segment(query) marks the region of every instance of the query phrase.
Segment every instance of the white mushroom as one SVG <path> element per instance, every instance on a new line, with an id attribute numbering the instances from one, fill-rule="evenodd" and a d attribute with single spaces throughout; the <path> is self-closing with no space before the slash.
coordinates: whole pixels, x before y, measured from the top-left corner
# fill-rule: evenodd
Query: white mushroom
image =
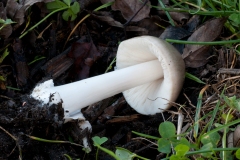
<path id="1" fill-rule="evenodd" d="M 185 65 L 181 56 L 173 46 L 166 42 L 158 38 L 149 36 L 142 36 L 123 41 L 119 46 L 117 54 L 117 70 L 112 72 L 64 85 L 55 87 L 52 80 L 47 81 L 35 87 L 31 95 L 31 97 L 41 101 L 46 104 L 58 103 L 63 102 L 62 104 L 64 109 L 64 117 L 66 121 L 73 119 L 78 119 L 83 120 L 83 123 L 79 123 L 79 127 L 83 129 L 86 128 L 92 129 L 88 121 L 84 121 L 85 119 L 81 113 L 81 109 L 94 103 L 122 92 L 130 106 L 140 113 L 146 115 L 161 112 L 170 107 L 170 102 L 175 101 L 182 87 L 185 75 Z M 86 148 L 89 148 L 85 137 L 83 140 Z"/>
<path id="2" fill-rule="evenodd" d="M 161 112 L 170 107 L 170 102 L 175 101 L 183 85 L 185 74 L 185 65 L 181 56 L 177 50 L 170 44 L 158 38 L 149 36 L 142 36 L 123 41 L 119 46 L 117 54 L 117 70 L 112 72 L 90 78 L 76 82 L 60 86 L 54 86 L 52 80 L 47 81 L 37 86 L 33 91 L 31 95 L 32 97 L 41 101 L 44 103 L 49 103 L 49 96 L 51 93 L 51 103 L 59 103 L 62 99 L 65 113 L 65 120 L 73 119 L 84 118 L 81 113 L 81 109 L 87 106 L 119 93 L 123 92 L 124 95 L 128 103 L 138 112 L 145 115 Z"/>
<path id="3" fill-rule="evenodd" d="M 149 36 L 142 36 L 123 41 L 119 46 L 117 54 L 117 69 L 115 71 L 76 82 L 60 86 L 54 86 L 52 80 L 47 81 L 37 86 L 32 92 L 31 96 L 46 103 L 49 103 L 49 95 L 53 94 L 51 103 L 57 103 L 62 99 L 65 112 L 65 118 L 71 118 L 75 119 L 78 118 L 79 111 L 83 108 L 89 105 L 122 92 L 130 106 L 140 113 L 148 115 L 157 113 L 169 108 L 169 102 L 175 101 L 182 87 L 185 75 L 185 66 L 180 54 L 178 52 L 172 45 L 158 38 Z"/>

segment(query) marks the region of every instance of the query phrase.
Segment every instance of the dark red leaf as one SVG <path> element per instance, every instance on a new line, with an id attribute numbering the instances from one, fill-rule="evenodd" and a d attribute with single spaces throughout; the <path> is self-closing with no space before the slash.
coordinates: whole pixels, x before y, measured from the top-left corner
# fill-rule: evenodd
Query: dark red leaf
<path id="1" fill-rule="evenodd" d="M 85 78 L 89 77 L 89 72 L 92 65 L 100 56 L 100 54 L 97 49 L 95 45 L 91 42 L 87 43 L 88 42 L 77 42 L 72 45 L 72 48 L 68 55 L 70 57 L 74 59 L 75 60 L 74 65 L 74 69 L 71 74 L 77 80 L 85 79 Z"/>

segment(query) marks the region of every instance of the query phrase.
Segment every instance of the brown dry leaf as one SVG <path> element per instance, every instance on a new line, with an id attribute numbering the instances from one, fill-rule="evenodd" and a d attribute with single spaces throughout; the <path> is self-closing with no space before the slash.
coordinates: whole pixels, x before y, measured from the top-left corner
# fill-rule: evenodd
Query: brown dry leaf
<path id="1" fill-rule="evenodd" d="M 191 33 L 183 28 L 181 27 L 170 26 L 166 28 L 159 38 L 164 39 L 174 39 L 178 40 L 183 39 L 191 35 Z"/>
<path id="2" fill-rule="evenodd" d="M 31 6 L 36 3 L 41 2 L 48 3 L 53 1 L 55 0 L 23 0 L 25 1 L 21 1 L 24 3 L 20 3 L 24 6 L 25 10 L 26 10 Z"/>
<path id="3" fill-rule="evenodd" d="M 200 16 L 199 15 L 195 15 L 193 16 L 192 16 L 186 24 L 186 26 L 185 26 L 189 32 L 194 32 L 194 29 L 195 31 L 200 22 Z"/>
<path id="4" fill-rule="evenodd" d="M 108 25 L 118 27 L 123 28 L 123 24 L 122 24 L 119 22 L 115 20 L 111 17 L 111 13 L 109 12 L 100 11 L 98 12 L 93 12 L 95 13 L 91 15 L 94 17 L 95 17 L 95 18 L 107 23 Z"/>
<path id="5" fill-rule="evenodd" d="M 73 73 L 70 73 L 75 80 L 79 80 L 84 79 L 89 77 L 89 72 L 92 65 L 100 56 L 100 54 L 97 49 L 93 42 L 75 42 L 72 46 L 71 50 L 68 54 L 68 56 L 74 59 L 74 68 L 72 72 Z"/>
<path id="6" fill-rule="evenodd" d="M 238 125 L 235 130 L 234 132 L 233 139 L 234 147 L 239 147 L 240 145 L 240 126 Z"/>
<path id="7" fill-rule="evenodd" d="M 12 32 L 12 28 L 11 25 L 6 25 L 5 27 L 0 30 L 0 37 L 4 39 L 6 39 L 10 36 Z M 0 2 L 0 18 L 6 20 L 7 18 L 6 14 L 6 10 L 3 5 L 4 4 Z M 2 26 L 0 23 L 0 28 Z"/>
<path id="8" fill-rule="evenodd" d="M 0 89 L 5 90 L 6 90 L 6 86 L 4 82 L 2 81 L 0 81 Z"/>
<path id="9" fill-rule="evenodd" d="M 28 0 L 20 1 L 18 4 L 18 1 L 14 0 L 8 0 L 6 6 L 7 15 L 14 21 L 18 23 L 14 25 L 14 29 L 18 28 L 18 27 L 24 23 L 25 11 L 31 6 L 36 3 L 41 2 L 47 3 L 55 0 Z"/>
<path id="10" fill-rule="evenodd" d="M 188 13 L 174 12 L 169 12 L 170 15 L 172 19 L 182 24 L 184 24 L 189 18 L 189 14 Z M 158 13 L 161 15 L 166 15 L 166 12 L 164 11 L 159 11 Z"/>
<path id="11" fill-rule="evenodd" d="M 233 132 L 231 132 L 228 134 L 227 141 L 227 147 L 229 148 L 233 148 L 234 147 L 233 142 L 234 144 L 233 137 Z"/>
<path id="12" fill-rule="evenodd" d="M 14 51 L 13 56 L 14 54 L 14 58 L 16 70 L 16 75 L 17 83 L 19 87 L 24 88 L 27 84 L 29 76 L 29 71 L 28 66 L 26 62 L 25 53 L 23 47 L 22 41 L 19 39 L 15 39 L 12 45 L 12 47 Z"/>
<path id="13" fill-rule="evenodd" d="M 216 39 L 221 34 L 223 26 L 226 20 L 226 18 L 214 18 L 216 19 L 212 19 L 206 22 L 195 31 L 188 39 L 188 41 L 205 42 L 210 42 Z M 182 55 L 184 60 L 185 60 L 186 67 L 190 67 L 195 68 L 202 66 L 207 63 L 207 58 L 209 55 L 209 51 L 211 48 L 210 46 L 196 45 L 186 45 L 184 49 L 183 55 Z"/>
<path id="14" fill-rule="evenodd" d="M 164 22 L 163 22 L 159 16 L 151 16 L 150 18 L 146 18 L 136 23 L 138 24 L 135 24 L 139 27 L 146 29 L 148 32 L 147 34 L 152 36 L 156 36 L 160 35 L 163 31 L 163 29 L 157 25 L 159 24 L 163 25 Z"/>
<path id="15" fill-rule="evenodd" d="M 151 5 L 149 1 L 147 3 L 143 8 L 142 5 L 143 7 L 144 2 L 143 1 L 135 0 L 130 0 L 132 1 L 126 0 L 115 0 L 114 4 L 112 5 L 112 9 L 115 10 L 120 10 L 123 16 L 127 21 L 131 19 L 135 14 L 136 13 L 138 14 L 131 20 L 134 22 L 136 22 L 141 20 L 149 16 L 150 10 L 150 5 Z M 140 11 L 138 10 L 141 9 Z M 141 8 L 142 7 L 142 10 Z"/>
<path id="16" fill-rule="evenodd" d="M 25 10 L 23 5 L 19 4 L 17 1 L 13 0 L 8 0 L 6 6 L 7 15 L 9 15 L 9 17 L 14 21 L 18 23 L 15 25 L 14 26 L 15 29 L 19 27 L 17 26 L 20 26 L 24 21 L 24 14 Z"/>
<path id="17" fill-rule="evenodd" d="M 181 40 L 186 38 L 191 35 L 191 32 L 188 31 L 181 27 L 170 26 L 166 28 L 162 34 L 161 34 L 159 38 L 164 39 L 172 39 Z M 184 45 L 182 44 L 178 44 L 174 43 L 173 45 L 181 54 L 183 53 Z"/>
<path id="18" fill-rule="evenodd" d="M 136 26 L 127 26 L 126 29 L 126 31 L 131 32 L 140 32 L 141 34 L 139 35 L 144 35 L 148 34 L 148 30 L 144 28 Z"/>

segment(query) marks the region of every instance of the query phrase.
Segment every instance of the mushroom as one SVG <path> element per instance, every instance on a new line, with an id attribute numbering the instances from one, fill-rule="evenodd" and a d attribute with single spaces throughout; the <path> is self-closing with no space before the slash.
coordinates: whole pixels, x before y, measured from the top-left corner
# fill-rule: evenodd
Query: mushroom
<path id="1" fill-rule="evenodd" d="M 64 111 L 66 121 L 73 119 L 84 119 L 81 112 L 81 109 L 87 106 L 119 93 L 123 92 L 123 94 L 130 106 L 140 113 L 147 115 L 161 112 L 167 109 L 171 106 L 169 102 L 175 101 L 181 90 L 184 81 L 185 73 L 185 64 L 179 52 L 170 44 L 158 38 L 150 36 L 140 36 L 142 37 L 137 37 L 121 42 L 117 52 L 116 70 L 112 72 L 64 85 L 60 86 L 54 86 L 53 81 L 49 80 L 35 87 L 31 95 L 32 97 L 41 101 L 46 104 L 49 103 L 56 103 L 63 102 Z M 51 96 L 49 101 L 50 94 Z"/>

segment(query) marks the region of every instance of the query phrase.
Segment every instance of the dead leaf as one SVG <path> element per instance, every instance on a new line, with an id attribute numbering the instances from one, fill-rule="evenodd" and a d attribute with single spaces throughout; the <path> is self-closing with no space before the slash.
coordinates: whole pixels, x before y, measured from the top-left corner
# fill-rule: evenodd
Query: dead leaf
<path id="1" fill-rule="evenodd" d="M 127 26 L 126 29 L 126 31 L 131 32 L 131 31 L 134 32 L 141 32 L 141 35 L 145 35 L 148 34 L 148 30 L 144 28 L 136 26 Z"/>
<path id="2" fill-rule="evenodd" d="M 223 26 L 226 20 L 226 18 L 214 18 L 216 19 L 212 19 L 206 22 L 195 31 L 188 39 L 188 41 L 205 42 L 210 42 L 216 39 L 221 34 Z M 202 66 L 207 63 L 207 59 L 210 54 L 209 51 L 211 48 L 211 46 L 195 45 L 185 45 L 184 51 L 182 56 L 185 61 L 186 67 L 190 67 L 195 68 Z"/>
<path id="3" fill-rule="evenodd" d="M 20 3 L 24 6 L 25 10 L 26 10 L 31 6 L 36 3 L 41 2 L 48 3 L 53 1 L 55 0 L 23 0 L 25 1 L 21 1 L 24 3 Z"/>
<path id="4" fill-rule="evenodd" d="M 6 90 L 6 86 L 4 82 L 2 81 L 0 81 L 0 89 L 5 90 Z"/>
<path id="5" fill-rule="evenodd" d="M 112 9 L 121 11 L 121 12 L 123 16 L 127 21 L 130 20 L 137 12 L 137 15 L 131 20 L 134 22 L 140 21 L 141 20 L 149 16 L 150 10 L 150 4 L 149 0 L 145 6 L 143 1 L 135 0 L 130 0 L 132 1 L 126 0 L 115 0 L 114 4 L 112 5 Z"/>
<path id="6" fill-rule="evenodd" d="M 146 34 L 153 36 L 159 36 L 163 31 L 163 29 L 157 25 L 159 24 L 163 25 L 164 21 L 163 22 L 159 16 L 151 16 L 150 18 L 146 18 L 138 22 L 137 22 L 136 26 L 143 28 L 144 28 L 149 32 Z"/>
<path id="7" fill-rule="evenodd" d="M 10 36 L 12 32 L 12 28 L 10 24 L 8 25 L 7 25 L 0 30 L 0 37 L 4 39 L 6 39 Z M 7 18 L 6 13 L 6 9 L 4 7 L 3 3 L 0 2 L 0 18 L 6 20 Z M 0 23 L 0 27 L 2 26 Z"/>
<path id="8" fill-rule="evenodd" d="M 14 29 L 18 28 L 24 21 L 24 14 L 25 10 L 24 6 L 18 3 L 17 1 L 13 0 L 8 0 L 6 6 L 7 15 L 9 15 L 9 16 L 13 21 L 18 22 L 14 25 Z"/>
<path id="9" fill-rule="evenodd" d="M 233 139 L 234 147 L 239 147 L 240 145 L 240 126 L 238 125 L 235 130 L 234 132 Z"/>
<path id="10" fill-rule="evenodd" d="M 186 38 L 192 34 L 186 30 L 185 29 L 181 27 L 170 26 L 168 27 L 167 27 L 161 35 L 160 38 L 163 39 L 173 39 L 180 40 Z"/>
<path id="11" fill-rule="evenodd" d="M 59 55 L 56 56 L 50 60 L 44 65 L 40 68 L 45 72 L 45 75 L 50 76 L 54 79 L 55 79 L 64 73 L 71 67 L 74 61 L 72 58 L 67 57 L 67 52 L 71 49 L 67 49 L 67 51 L 65 51 Z"/>
<path id="12" fill-rule="evenodd" d="M 92 43 L 94 42 L 75 42 L 72 46 L 71 50 L 68 54 L 68 56 L 74 59 L 74 68 L 72 72 L 70 74 L 75 80 L 79 80 L 84 79 L 89 77 L 89 72 L 92 65 L 100 56 L 100 54 L 97 50 L 96 46 Z"/>
<path id="13" fill-rule="evenodd" d="M 13 55 L 14 55 L 15 64 L 16 70 L 16 77 L 18 86 L 22 88 L 22 87 L 24 88 L 28 81 L 29 75 L 29 71 L 28 66 L 26 62 L 25 54 L 23 49 L 22 42 L 20 39 L 17 39 L 13 42 L 12 47 L 14 51 Z"/>
<path id="14" fill-rule="evenodd" d="M 170 26 L 166 28 L 159 38 L 164 39 L 172 39 L 181 40 L 186 38 L 191 35 L 191 33 L 183 28 L 181 27 Z M 174 43 L 173 45 L 181 54 L 183 53 L 184 45 L 182 44 L 178 44 Z"/>
<path id="15" fill-rule="evenodd" d="M 189 14 L 188 13 L 174 12 L 169 12 L 170 15 L 172 19 L 182 24 L 186 23 L 186 22 L 189 18 Z M 164 11 L 159 11 L 158 13 L 161 15 L 166 15 L 166 12 Z"/>
<path id="16" fill-rule="evenodd" d="M 200 16 L 199 15 L 195 15 L 191 17 L 185 26 L 186 29 L 190 32 L 194 32 L 199 24 L 200 22 Z"/>
<path id="17" fill-rule="evenodd" d="M 228 134 L 227 143 L 227 147 L 229 148 L 233 148 L 234 147 L 233 142 L 234 144 L 233 136 L 233 132 L 231 132 Z"/>
<path id="18" fill-rule="evenodd" d="M 94 14 L 92 14 L 92 16 L 99 20 L 107 23 L 108 25 L 117 27 L 122 28 L 123 28 L 123 24 L 122 24 L 119 22 L 115 20 L 111 17 L 111 13 L 109 12 L 100 11 L 98 12 L 94 12 Z"/>

